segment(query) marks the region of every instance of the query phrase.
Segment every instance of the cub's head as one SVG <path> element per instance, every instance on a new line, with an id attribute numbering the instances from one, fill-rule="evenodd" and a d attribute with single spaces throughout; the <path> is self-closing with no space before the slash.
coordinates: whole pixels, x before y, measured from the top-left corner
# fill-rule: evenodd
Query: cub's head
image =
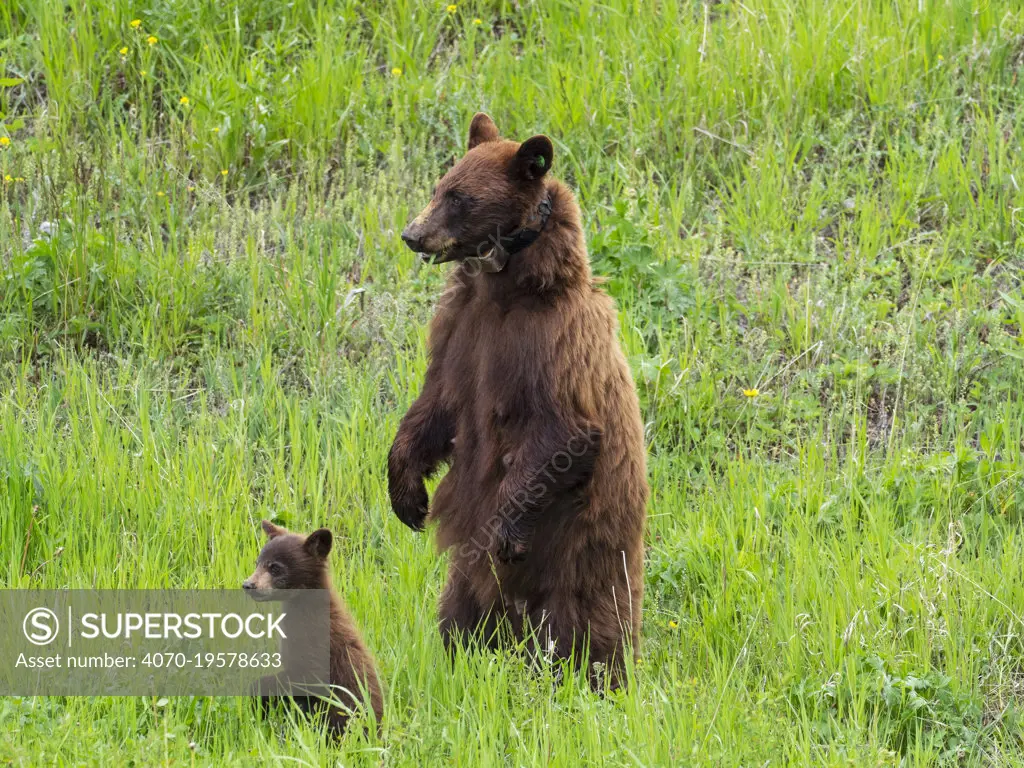
<path id="1" fill-rule="evenodd" d="M 552 165 L 553 145 L 546 136 L 537 135 L 521 143 L 501 138 L 495 124 L 487 114 L 479 113 L 474 116 L 469 130 L 468 151 L 437 184 L 428 205 L 403 231 L 402 238 L 412 250 L 437 263 L 487 255 L 497 238 L 528 225 L 544 195 L 544 177 Z"/>
<path id="2" fill-rule="evenodd" d="M 252 598 L 260 601 L 272 599 L 273 590 L 319 589 L 326 588 L 328 581 L 327 557 L 332 547 L 332 535 L 329 529 L 321 528 L 306 536 L 292 533 L 264 519 L 261 526 L 269 538 L 258 556 L 255 572 L 241 585 Z"/>

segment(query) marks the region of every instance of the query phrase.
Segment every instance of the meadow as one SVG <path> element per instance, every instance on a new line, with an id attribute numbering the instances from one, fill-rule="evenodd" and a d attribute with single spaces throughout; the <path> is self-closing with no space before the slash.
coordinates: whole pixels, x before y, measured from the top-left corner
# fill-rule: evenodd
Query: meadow
<path id="1" fill-rule="evenodd" d="M 1024 11 L 1016 0 L 620 0 L 455 2 L 324 0 L 9 0 L 0 6 L 0 579 L 5 588 L 215 588 L 239 585 L 256 561 L 261 517 L 302 531 L 327 524 L 336 534 L 332 573 L 378 659 L 387 694 L 380 737 L 353 730 L 333 748 L 305 721 L 258 720 L 244 698 L 0 698 L 0 762 L 11 765 L 982 766 L 1024 764 L 1024 152 Z M 596 697 L 578 677 L 553 686 L 554 670 L 529 671 L 515 654 L 475 653 L 446 664 L 434 617 L 446 559 L 392 516 L 383 472 L 390 439 L 424 377 L 426 327 L 446 269 L 421 264 L 397 235 L 464 144 L 475 111 L 488 111 L 508 137 L 547 133 L 555 142 L 554 172 L 579 195 L 594 269 L 615 299 L 646 426 L 651 490 L 642 657 L 628 692 Z"/>

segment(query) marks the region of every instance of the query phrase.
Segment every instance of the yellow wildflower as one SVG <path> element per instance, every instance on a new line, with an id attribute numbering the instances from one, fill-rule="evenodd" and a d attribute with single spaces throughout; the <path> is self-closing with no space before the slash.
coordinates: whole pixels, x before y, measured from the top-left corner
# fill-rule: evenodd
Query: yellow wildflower
<path id="1" fill-rule="evenodd" d="M 185 96 L 181 96 L 178 103 L 184 106 L 186 106 L 190 103 L 189 97 Z"/>
<path id="2" fill-rule="evenodd" d="M 479 26 L 482 25 L 482 21 L 480 18 L 476 18 L 472 21 L 475 26 Z"/>
<path id="3" fill-rule="evenodd" d="M 751 398 L 755 398 L 760 395 L 760 391 L 756 387 L 754 388 L 744 389 L 743 392 L 744 397 Z"/>
<path id="4" fill-rule="evenodd" d="M 191 192 L 195 191 L 195 186 L 193 185 L 189 185 L 187 188 L 188 191 Z"/>
<path id="5" fill-rule="evenodd" d="M 130 26 L 134 29 L 138 29 L 140 27 L 142 23 L 140 19 L 134 19 L 130 22 Z"/>
<path id="6" fill-rule="evenodd" d="M 151 46 L 153 46 L 157 44 L 158 40 L 159 39 L 155 36 L 151 35 L 147 38 L 146 42 Z"/>
<path id="7" fill-rule="evenodd" d="M 141 70 L 140 72 L 140 76 L 142 77 L 146 77 L 147 73 L 147 70 Z"/>
<path id="8" fill-rule="evenodd" d="M 119 52 L 121 56 L 127 56 L 129 50 L 127 46 L 126 46 L 119 49 Z"/>
<path id="9" fill-rule="evenodd" d="M 161 198 L 165 196 L 165 193 L 162 191 L 157 191 L 156 196 Z"/>
<path id="10" fill-rule="evenodd" d="M 455 4 L 449 4 L 446 8 L 447 13 L 452 14 L 456 13 L 457 9 L 457 5 Z"/>
<path id="11" fill-rule="evenodd" d="M 671 620 L 668 622 L 668 626 L 670 629 L 674 629 L 678 628 L 678 622 L 674 621 L 675 620 Z"/>
<path id="12" fill-rule="evenodd" d="M 11 139 L 6 136 L 0 136 L 0 147 L 8 147 L 11 143 Z"/>
<path id="13" fill-rule="evenodd" d="M 223 176 L 227 176 L 228 174 L 228 169 L 222 169 L 221 171 L 221 175 Z"/>
<path id="14" fill-rule="evenodd" d="M 402 75 L 403 71 L 401 68 L 395 67 L 396 68 L 392 68 L 391 73 L 393 76 L 398 77 Z"/>
<path id="15" fill-rule="evenodd" d="M 20 176 L 15 178 L 15 181 L 20 183 L 25 181 L 25 178 Z"/>
<path id="16" fill-rule="evenodd" d="M 5 182 L 10 182 L 14 181 L 13 177 L 11 175 L 7 174 L 3 177 Z"/>

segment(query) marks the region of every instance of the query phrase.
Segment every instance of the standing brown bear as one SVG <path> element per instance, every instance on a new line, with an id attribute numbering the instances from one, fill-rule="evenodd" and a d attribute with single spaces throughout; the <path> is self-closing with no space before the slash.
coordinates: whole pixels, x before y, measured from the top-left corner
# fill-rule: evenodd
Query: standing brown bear
<path id="1" fill-rule="evenodd" d="M 491 117 L 477 113 L 470 126 L 468 151 L 438 183 L 429 205 L 401 234 L 409 247 L 435 263 L 457 261 L 430 328 L 430 361 L 422 391 L 403 419 L 388 458 L 389 493 L 395 514 L 413 530 L 422 530 L 429 513 L 424 479 L 445 462 L 451 467 L 436 490 L 429 518 L 438 523 L 438 547 L 452 550 L 448 578 L 440 603 L 440 626 L 446 646 L 471 635 L 491 644 L 504 624 L 519 637 L 532 627 L 546 652 L 579 660 L 585 655 L 610 672 L 611 686 L 621 685 L 624 654 L 639 647 L 643 582 L 643 537 L 648 493 L 642 423 L 632 377 L 617 340 L 616 308 L 592 278 L 577 204 L 567 186 L 549 176 L 554 148 L 547 136 L 535 136 L 522 143 L 501 139 Z"/>

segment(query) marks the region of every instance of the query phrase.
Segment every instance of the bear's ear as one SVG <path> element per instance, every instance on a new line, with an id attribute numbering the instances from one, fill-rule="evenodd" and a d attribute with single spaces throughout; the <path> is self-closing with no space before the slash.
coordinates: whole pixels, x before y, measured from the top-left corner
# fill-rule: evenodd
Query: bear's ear
<path id="1" fill-rule="evenodd" d="M 543 177 L 550 168 L 553 156 L 553 146 L 551 140 L 543 135 L 537 135 L 522 143 L 516 155 L 514 162 L 514 169 L 517 176 L 524 179 L 533 180 Z"/>
<path id="2" fill-rule="evenodd" d="M 333 539 L 331 531 L 325 528 L 322 528 L 315 531 L 308 536 L 304 544 L 306 550 L 312 555 L 320 559 L 325 559 L 331 550 Z"/>
<path id="3" fill-rule="evenodd" d="M 480 112 L 473 117 L 469 131 L 468 148 L 470 150 L 483 143 L 490 142 L 498 140 L 499 136 L 498 130 L 494 122 L 487 114 Z"/>
<path id="4" fill-rule="evenodd" d="M 269 538 L 273 539 L 287 532 L 286 529 L 280 527 L 267 520 L 262 520 L 261 525 L 263 530 Z"/>

